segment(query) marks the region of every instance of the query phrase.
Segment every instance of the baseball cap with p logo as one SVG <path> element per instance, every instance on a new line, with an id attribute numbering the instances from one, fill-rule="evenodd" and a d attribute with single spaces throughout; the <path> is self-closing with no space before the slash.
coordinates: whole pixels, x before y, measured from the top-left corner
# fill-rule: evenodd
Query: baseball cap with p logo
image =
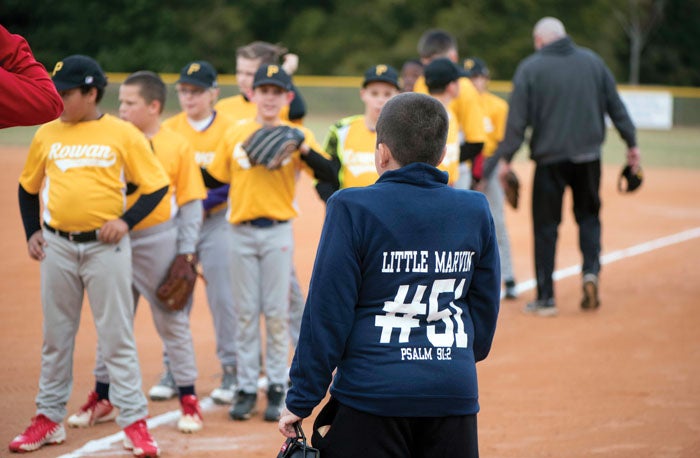
<path id="1" fill-rule="evenodd" d="M 490 72 L 485 62 L 481 59 L 477 57 L 470 57 L 465 60 L 463 65 L 466 73 L 466 76 L 471 77 L 482 76 L 489 77 Z"/>
<path id="2" fill-rule="evenodd" d="M 217 87 L 217 72 L 209 62 L 202 60 L 191 62 L 185 65 L 180 72 L 180 76 L 176 83 L 182 83 L 191 84 L 200 87 L 207 88 L 213 88 Z"/>
<path id="3" fill-rule="evenodd" d="M 92 86 L 100 88 L 106 87 L 107 83 L 107 79 L 99 64 L 93 59 L 84 55 L 71 55 L 56 63 L 52 73 L 52 80 L 58 91 L 63 91 L 82 86 Z"/>
<path id="4" fill-rule="evenodd" d="M 398 72 L 391 66 L 383 64 L 378 64 L 367 69 L 364 75 L 364 80 L 362 86 L 364 89 L 369 83 L 376 82 L 383 82 L 395 86 L 399 91 L 400 89 Z"/>
<path id="5" fill-rule="evenodd" d="M 263 85 L 271 85 L 279 87 L 287 91 L 292 90 L 292 83 L 291 78 L 282 68 L 277 65 L 262 65 L 256 72 L 254 77 L 253 88 L 256 88 Z"/>

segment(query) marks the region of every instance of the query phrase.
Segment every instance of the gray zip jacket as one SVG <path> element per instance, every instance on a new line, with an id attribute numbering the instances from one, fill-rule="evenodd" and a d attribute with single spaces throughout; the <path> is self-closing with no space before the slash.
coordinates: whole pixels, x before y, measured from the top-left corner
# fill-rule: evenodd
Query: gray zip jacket
<path id="1" fill-rule="evenodd" d="M 522 143 L 528 126 L 532 128 L 530 140 L 530 158 L 540 165 L 569 161 L 579 163 L 597 160 L 601 158 L 601 147 L 606 135 L 605 116 L 606 112 L 628 147 L 636 147 L 636 129 L 618 93 L 613 76 L 601 58 L 591 50 L 577 46 L 568 35 L 542 48 L 522 61 L 519 65 L 514 76 L 505 136 L 494 154 L 485 165 L 484 176 L 489 177 L 500 157 L 510 162 Z"/>

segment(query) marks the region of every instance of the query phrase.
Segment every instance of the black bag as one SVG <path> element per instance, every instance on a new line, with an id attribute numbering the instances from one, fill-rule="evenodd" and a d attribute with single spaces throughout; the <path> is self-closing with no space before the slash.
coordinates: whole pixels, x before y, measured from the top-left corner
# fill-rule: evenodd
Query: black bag
<path id="1" fill-rule="evenodd" d="M 316 449 L 308 445 L 303 431 L 298 421 L 294 426 L 296 433 L 296 437 L 287 439 L 282 446 L 276 458 L 320 458 L 320 452 Z"/>

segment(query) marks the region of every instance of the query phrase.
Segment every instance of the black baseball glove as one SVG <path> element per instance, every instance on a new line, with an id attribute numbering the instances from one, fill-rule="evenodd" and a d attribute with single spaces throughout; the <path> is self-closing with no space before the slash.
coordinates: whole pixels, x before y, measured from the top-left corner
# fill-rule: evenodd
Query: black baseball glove
<path id="1" fill-rule="evenodd" d="M 638 166 L 636 172 L 633 172 L 631 165 L 626 165 L 621 171 L 618 180 L 618 191 L 622 193 L 623 192 L 632 192 L 639 188 L 642 184 L 643 180 L 643 174 L 641 166 Z M 626 181 L 627 184 L 626 187 L 622 185 Z"/>
<path id="2" fill-rule="evenodd" d="M 273 127 L 263 127 L 254 132 L 243 144 L 242 147 L 247 154 L 251 165 L 262 165 L 271 170 L 278 168 L 301 145 L 305 138 L 304 134 L 301 130 L 284 125 Z"/>

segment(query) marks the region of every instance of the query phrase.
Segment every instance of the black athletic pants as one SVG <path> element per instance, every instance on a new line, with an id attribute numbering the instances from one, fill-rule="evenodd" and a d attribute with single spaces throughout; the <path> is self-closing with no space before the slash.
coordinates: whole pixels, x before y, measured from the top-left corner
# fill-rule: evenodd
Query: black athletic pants
<path id="1" fill-rule="evenodd" d="M 598 274 L 600 270 L 601 228 L 599 213 L 601 204 L 599 193 L 601 170 L 600 160 L 590 162 L 578 163 L 566 162 L 536 166 L 533 187 L 532 208 L 535 256 L 535 266 L 537 285 L 537 298 L 545 300 L 554 297 L 552 276 L 554 271 L 555 253 L 559 226 L 562 216 L 562 203 L 565 187 L 570 187 L 572 191 L 574 216 L 579 228 L 579 247 L 583 257 L 582 272 Z"/>
<path id="2" fill-rule="evenodd" d="M 314 424 L 314 431 L 312 437 L 312 446 L 318 449 L 322 458 L 478 458 L 477 424 L 475 415 L 440 417 L 384 417 L 361 412 L 339 403 L 332 398 L 319 414 Z M 326 436 L 322 437 L 318 434 L 318 426 L 331 424 Z"/>

